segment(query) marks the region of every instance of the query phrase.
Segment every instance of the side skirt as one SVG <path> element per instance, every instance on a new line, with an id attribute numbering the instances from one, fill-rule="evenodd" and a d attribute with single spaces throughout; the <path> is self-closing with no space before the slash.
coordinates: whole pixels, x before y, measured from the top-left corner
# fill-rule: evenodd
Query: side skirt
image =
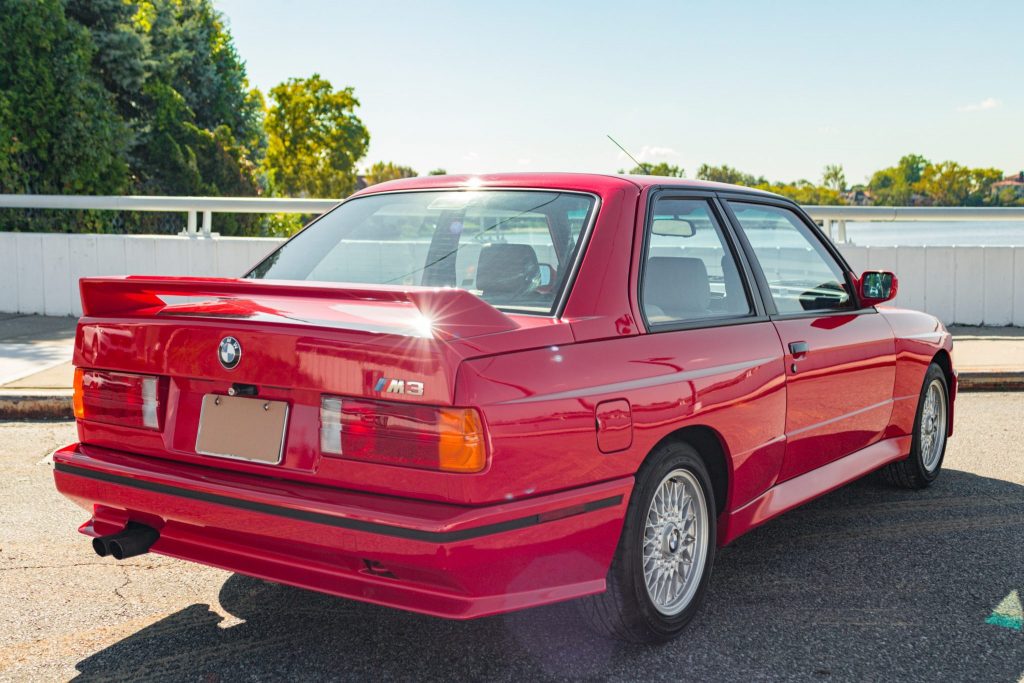
<path id="1" fill-rule="evenodd" d="M 889 463 L 905 458 L 910 452 L 912 436 L 906 435 L 880 441 L 856 452 L 819 468 L 775 485 L 752 501 L 724 516 L 719 526 L 719 545 L 726 545 L 748 531 L 785 512 L 832 491 Z"/>

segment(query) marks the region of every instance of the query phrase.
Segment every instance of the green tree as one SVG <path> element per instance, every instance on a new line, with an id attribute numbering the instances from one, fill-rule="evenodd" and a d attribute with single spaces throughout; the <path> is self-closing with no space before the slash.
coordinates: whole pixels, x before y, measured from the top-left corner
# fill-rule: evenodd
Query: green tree
<path id="1" fill-rule="evenodd" d="M 446 169 L 442 168 L 436 168 L 430 171 L 429 171 L 428 175 L 434 176 L 435 175 L 447 175 Z"/>
<path id="2" fill-rule="evenodd" d="M 87 28 L 96 46 L 92 61 L 94 70 L 101 79 L 106 89 L 114 96 L 119 115 L 128 122 L 138 117 L 142 90 L 150 71 L 150 47 L 148 36 L 137 28 L 135 21 L 137 9 L 134 3 L 123 0 L 65 0 L 65 14 Z"/>
<path id="3" fill-rule="evenodd" d="M 131 21 L 148 49 L 146 82 L 138 98 L 138 114 L 130 121 L 139 134 L 130 154 L 137 191 L 150 194 L 256 195 L 261 191 L 258 168 L 266 145 L 263 130 L 263 99 L 259 92 L 249 88 L 244 67 L 220 14 L 213 9 L 210 0 L 140 0 Z M 252 232 L 259 221 L 257 217 L 225 217 L 218 222 L 218 230 L 228 233 Z M 99 6 L 108 0 L 88 0 L 87 5 Z"/>
<path id="4" fill-rule="evenodd" d="M 113 98 L 91 68 L 97 50 L 88 30 L 78 23 L 67 18 L 62 0 L 39 0 L 35 2 L 5 2 L 0 17 L 0 193 L 119 193 L 126 187 L 127 167 L 124 161 L 124 149 L 127 130 L 117 114 Z"/>
<path id="5" fill-rule="evenodd" d="M 985 203 L 999 204 L 999 200 L 998 196 L 993 196 L 992 185 L 1003 179 L 1003 171 L 995 168 L 978 168 L 972 170 L 975 187 L 969 202 L 974 205 Z"/>
<path id="6" fill-rule="evenodd" d="M 223 124 L 227 126 L 250 161 L 258 161 L 265 146 L 263 131 L 263 103 L 261 95 L 249 86 L 244 65 L 225 26 L 221 14 L 214 9 L 211 0 L 140 0 L 136 24 L 146 33 L 152 46 L 151 53 L 153 76 L 158 80 L 169 85 L 181 94 L 198 127 L 212 131 Z"/>
<path id="7" fill-rule="evenodd" d="M 768 182 L 763 176 L 757 177 L 726 165 L 714 166 L 703 164 L 698 168 L 697 175 L 698 179 L 737 185 L 750 186 L 754 186 L 762 184 L 767 184 Z"/>
<path id="8" fill-rule="evenodd" d="M 816 185 L 807 180 L 802 180 L 790 183 L 773 183 L 757 184 L 756 188 L 785 196 L 801 204 L 812 205 L 840 205 L 846 203 L 839 192 L 831 188 Z"/>
<path id="9" fill-rule="evenodd" d="M 825 167 L 823 174 L 822 185 L 826 187 L 841 193 L 846 190 L 846 179 L 844 170 L 841 164 L 830 164 Z"/>
<path id="10" fill-rule="evenodd" d="M 365 180 L 368 186 L 391 180 L 413 177 L 418 175 L 416 171 L 410 167 L 402 166 L 396 164 L 392 162 L 375 162 L 365 174 Z"/>
<path id="11" fill-rule="evenodd" d="M 268 140 L 265 167 L 275 193 L 287 196 L 342 197 L 351 193 L 355 185 L 357 163 L 365 154 L 369 144 L 369 133 L 354 111 L 359 104 L 351 87 L 335 91 L 328 81 L 315 74 L 309 78 L 293 78 L 273 88 L 269 93 L 274 102 L 267 113 L 266 128 Z"/>
<path id="12" fill-rule="evenodd" d="M 991 185 L 1002 178 L 1002 171 L 995 169 L 972 169 L 952 161 L 946 161 L 936 164 L 928 164 L 923 171 L 920 181 L 915 186 L 921 193 L 926 195 L 935 205 L 948 206 L 978 205 L 992 201 L 991 192 Z"/>
<path id="13" fill-rule="evenodd" d="M 628 173 L 632 175 L 645 175 L 675 177 L 685 177 L 685 171 L 680 167 L 663 162 L 655 164 L 643 163 L 630 169 Z"/>
<path id="14" fill-rule="evenodd" d="M 921 180 L 923 174 L 929 163 L 923 156 L 915 154 L 909 154 L 902 157 L 896 166 L 882 169 L 874 173 L 869 181 L 868 186 L 876 204 L 889 205 L 911 205 L 914 194 L 920 190 L 916 186 Z"/>

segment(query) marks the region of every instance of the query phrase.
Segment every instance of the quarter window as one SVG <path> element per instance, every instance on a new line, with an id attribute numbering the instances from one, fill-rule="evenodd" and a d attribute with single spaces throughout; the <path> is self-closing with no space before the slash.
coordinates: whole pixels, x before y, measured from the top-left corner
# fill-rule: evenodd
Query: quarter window
<path id="1" fill-rule="evenodd" d="M 736 262 L 729 248 L 721 226 L 704 199 L 657 199 L 647 227 L 648 235 L 643 274 L 642 304 L 646 318 L 653 325 L 747 315 L 752 311 Z"/>
<path id="2" fill-rule="evenodd" d="M 778 313 L 785 315 L 813 311 L 851 308 L 853 304 L 843 270 L 809 227 L 792 211 L 784 208 L 764 205 L 729 202 L 754 252 L 767 282 Z"/>

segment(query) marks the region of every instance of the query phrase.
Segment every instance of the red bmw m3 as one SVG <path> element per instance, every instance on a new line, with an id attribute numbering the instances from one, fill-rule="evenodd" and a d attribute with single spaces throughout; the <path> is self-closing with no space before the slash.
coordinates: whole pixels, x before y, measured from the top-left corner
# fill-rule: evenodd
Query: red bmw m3
<path id="1" fill-rule="evenodd" d="M 56 487 L 92 515 L 81 528 L 99 555 L 122 559 L 150 551 L 347 598 L 450 618 L 468 619 L 575 598 L 596 629 L 632 641 L 667 641 L 692 620 L 707 586 L 717 549 L 761 523 L 877 469 L 900 487 L 925 488 L 938 476 L 952 425 L 956 380 L 948 330 L 931 315 L 881 306 L 897 294 L 897 277 L 887 272 L 856 273 L 798 205 L 776 195 L 728 185 L 665 178 L 564 174 L 419 177 L 377 185 L 356 194 L 306 227 L 239 279 L 140 277 L 82 279 L 83 311 L 76 335 L 74 405 L 79 441 L 54 454 Z"/>

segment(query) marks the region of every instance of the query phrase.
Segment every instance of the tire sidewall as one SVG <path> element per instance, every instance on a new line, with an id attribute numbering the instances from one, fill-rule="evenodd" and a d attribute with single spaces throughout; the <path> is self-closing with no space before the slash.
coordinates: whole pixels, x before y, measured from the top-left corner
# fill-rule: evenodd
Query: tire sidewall
<path id="1" fill-rule="evenodd" d="M 945 375 L 941 368 L 933 363 L 928 368 L 921 388 L 914 423 L 914 429 L 911 453 L 911 460 L 915 467 L 918 474 L 924 482 L 930 483 L 936 479 L 942 467 L 949 438 L 944 439 L 942 451 L 934 469 L 929 472 L 924 465 L 924 454 L 921 447 L 920 439 L 921 423 L 927 391 L 934 380 L 938 379 L 943 389 L 946 406 L 946 418 L 947 424 L 943 425 L 944 433 L 948 433 L 949 406 L 949 390 Z"/>
<path id="2" fill-rule="evenodd" d="M 634 601 L 637 616 L 655 641 L 665 641 L 678 634 L 693 617 L 700 606 L 709 581 L 716 552 L 717 531 L 716 504 L 707 468 L 694 448 L 684 443 L 671 443 L 660 447 L 645 464 L 638 476 L 631 500 L 619 550 L 621 562 L 620 566 L 624 589 Z M 671 616 L 663 614 L 655 607 L 647 591 L 643 570 L 642 549 L 647 513 L 656 490 L 666 475 L 677 469 L 684 469 L 692 473 L 702 489 L 708 514 L 707 520 L 708 541 L 701 578 L 690 602 L 680 613 Z"/>

